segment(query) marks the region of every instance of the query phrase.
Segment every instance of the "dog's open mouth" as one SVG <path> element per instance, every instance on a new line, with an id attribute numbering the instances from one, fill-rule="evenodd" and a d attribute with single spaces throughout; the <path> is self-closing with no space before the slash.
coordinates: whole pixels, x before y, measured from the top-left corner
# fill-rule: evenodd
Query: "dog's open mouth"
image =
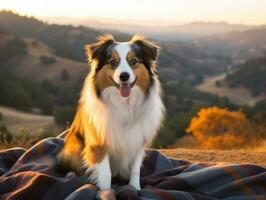
<path id="1" fill-rule="evenodd" d="M 131 92 L 131 88 L 133 88 L 138 78 L 138 76 L 136 76 L 135 80 L 131 83 L 116 83 L 112 77 L 110 76 L 111 81 L 112 81 L 118 90 L 119 90 L 122 97 L 127 97 L 129 96 Z"/>

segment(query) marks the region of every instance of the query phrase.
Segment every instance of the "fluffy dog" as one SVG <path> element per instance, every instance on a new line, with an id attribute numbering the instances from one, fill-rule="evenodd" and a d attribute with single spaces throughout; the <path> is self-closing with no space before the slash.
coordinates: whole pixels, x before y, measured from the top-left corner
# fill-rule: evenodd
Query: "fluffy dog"
<path id="1" fill-rule="evenodd" d="M 156 64 L 159 52 L 159 47 L 154 43 L 141 36 L 136 35 L 129 42 L 116 42 L 111 34 L 107 34 L 99 38 L 97 43 L 86 46 L 86 54 L 91 67 L 90 71 L 86 79 L 82 90 L 76 115 L 74 120 L 65 138 L 65 146 L 58 156 L 59 161 L 64 168 L 69 171 L 73 171 L 80 175 L 87 175 L 89 180 L 97 184 L 101 190 L 107 190 L 111 188 L 111 180 L 112 176 L 119 176 L 129 180 L 129 184 L 133 186 L 137 189 L 140 189 L 140 169 L 144 155 L 144 146 L 149 145 L 155 136 L 163 118 L 164 108 L 161 98 L 160 85 L 156 71 Z"/>

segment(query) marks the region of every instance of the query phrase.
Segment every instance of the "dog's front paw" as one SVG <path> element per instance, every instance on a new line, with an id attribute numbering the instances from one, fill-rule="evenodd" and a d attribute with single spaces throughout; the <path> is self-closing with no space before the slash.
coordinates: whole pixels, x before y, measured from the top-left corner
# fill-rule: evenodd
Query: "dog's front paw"
<path id="1" fill-rule="evenodd" d="M 113 190 L 105 190 L 103 191 L 98 191 L 97 194 L 96 198 L 100 200 L 116 200 L 115 193 L 115 191 Z"/>
<path id="2" fill-rule="evenodd" d="M 101 189 L 99 190 L 107 190 L 111 189 L 111 173 L 109 173 L 105 171 L 101 171 L 96 168 L 91 168 L 87 170 L 86 175 L 87 173 L 89 183 L 96 185 Z"/>
<path id="3" fill-rule="evenodd" d="M 140 183 L 139 179 L 137 178 L 132 178 L 131 180 L 130 178 L 129 185 L 133 186 L 136 190 L 141 190 Z"/>

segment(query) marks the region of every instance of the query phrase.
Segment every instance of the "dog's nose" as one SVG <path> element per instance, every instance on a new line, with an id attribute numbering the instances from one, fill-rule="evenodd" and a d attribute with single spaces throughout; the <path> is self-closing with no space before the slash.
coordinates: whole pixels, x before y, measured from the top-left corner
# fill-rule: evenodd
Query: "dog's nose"
<path id="1" fill-rule="evenodd" d="M 130 76 L 129 73 L 125 72 L 122 72 L 119 77 L 122 82 L 124 82 L 128 81 Z"/>

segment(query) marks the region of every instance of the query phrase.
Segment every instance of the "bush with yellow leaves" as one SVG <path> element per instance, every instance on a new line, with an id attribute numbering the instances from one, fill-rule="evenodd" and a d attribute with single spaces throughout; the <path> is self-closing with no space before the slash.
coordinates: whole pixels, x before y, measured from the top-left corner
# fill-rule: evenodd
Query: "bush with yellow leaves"
<path id="1" fill-rule="evenodd" d="M 207 149 L 233 149 L 240 148 L 253 147 L 259 145 L 260 141 L 260 134 L 255 132 L 258 131 L 257 127 L 250 123 L 245 114 L 240 111 L 230 111 L 226 109 L 223 109 L 216 107 L 202 109 L 198 112 L 197 116 L 192 119 L 190 124 L 186 131 L 194 136 L 200 143 L 200 148 Z"/>

